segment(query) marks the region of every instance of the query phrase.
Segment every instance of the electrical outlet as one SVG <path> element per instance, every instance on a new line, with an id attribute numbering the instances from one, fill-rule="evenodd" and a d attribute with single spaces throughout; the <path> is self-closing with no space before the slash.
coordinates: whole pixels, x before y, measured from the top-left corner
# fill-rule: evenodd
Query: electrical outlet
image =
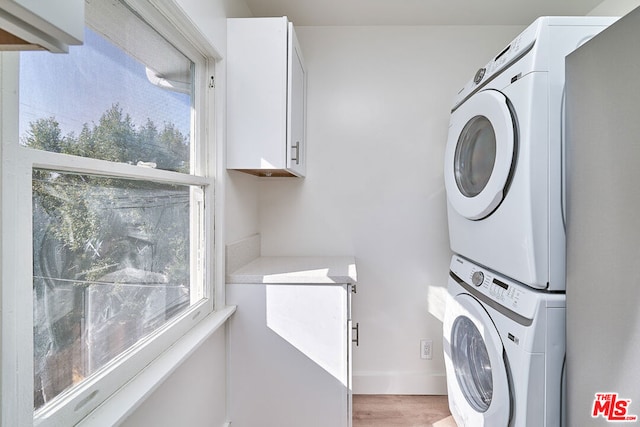
<path id="1" fill-rule="evenodd" d="M 421 359 L 431 360 L 433 355 L 433 344 L 432 340 L 429 340 L 425 339 L 420 341 L 420 355 Z"/>

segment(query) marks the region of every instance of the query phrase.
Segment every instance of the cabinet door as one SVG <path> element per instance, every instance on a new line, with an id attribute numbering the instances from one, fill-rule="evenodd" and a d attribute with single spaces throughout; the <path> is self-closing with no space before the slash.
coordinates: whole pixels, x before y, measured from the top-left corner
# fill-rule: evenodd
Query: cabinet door
<path id="1" fill-rule="evenodd" d="M 305 139 L 306 97 L 306 72 L 302 55 L 293 26 L 290 22 L 289 24 L 288 55 L 288 109 L 287 113 L 288 123 L 287 148 L 288 157 L 287 160 L 287 168 L 299 176 L 304 176 L 306 172 L 306 143 Z"/>
<path id="2" fill-rule="evenodd" d="M 348 289 L 346 285 L 279 285 L 227 284 L 227 304 L 237 304 L 237 311 L 229 322 L 229 414 L 233 425 L 239 427 L 346 427 L 351 425 L 349 404 L 350 396 L 347 361 L 350 336 L 348 332 Z"/>
<path id="3" fill-rule="evenodd" d="M 292 23 L 287 22 L 287 17 L 274 18 L 236 18 L 227 20 L 227 168 L 263 176 L 305 176 L 306 170 L 305 118 L 306 100 L 306 72 L 303 58 Z"/>

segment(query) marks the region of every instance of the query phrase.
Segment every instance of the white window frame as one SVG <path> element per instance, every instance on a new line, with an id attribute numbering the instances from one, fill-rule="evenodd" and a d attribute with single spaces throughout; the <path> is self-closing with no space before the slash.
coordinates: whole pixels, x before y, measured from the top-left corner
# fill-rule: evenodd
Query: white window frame
<path id="1" fill-rule="evenodd" d="M 133 9 L 196 64 L 194 111 L 192 122 L 192 141 L 198 140 L 192 158 L 194 173 L 190 175 L 30 149 L 19 144 L 18 125 L 18 78 L 19 54 L 15 52 L 0 53 L 0 98 L 1 188 L 0 211 L 1 224 L 0 271 L 2 279 L 0 290 L 0 367 L 1 426 L 97 425 L 112 425 L 122 420 L 200 344 L 232 314 L 234 309 L 225 307 L 221 248 L 222 238 L 219 232 L 222 220 L 221 183 L 215 178 L 221 164 L 221 144 L 216 142 L 220 113 L 213 109 L 216 95 L 212 84 L 219 55 L 172 0 L 126 0 Z M 164 327 L 120 357 L 104 371 L 87 379 L 39 412 L 39 417 L 34 420 L 33 399 L 33 342 L 32 169 L 39 168 L 103 175 L 106 169 L 114 177 L 203 186 L 205 195 L 205 259 L 204 264 L 205 298 L 182 313 L 168 327 Z"/>

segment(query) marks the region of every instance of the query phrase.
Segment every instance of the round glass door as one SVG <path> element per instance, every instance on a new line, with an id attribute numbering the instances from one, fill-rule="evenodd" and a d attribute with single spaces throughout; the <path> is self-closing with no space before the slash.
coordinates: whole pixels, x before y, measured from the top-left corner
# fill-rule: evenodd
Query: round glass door
<path id="1" fill-rule="evenodd" d="M 493 393 L 493 379 L 490 358 L 482 336 L 471 320 L 466 315 L 457 318 L 454 322 L 451 334 L 451 350 L 454 369 L 456 378 L 466 400 L 473 409 L 478 412 L 486 412 L 491 404 Z"/>
<path id="2" fill-rule="evenodd" d="M 459 137 L 454 160 L 454 166 L 456 183 L 460 191 L 467 197 L 475 197 L 485 188 L 491 176 L 494 166 L 496 155 L 496 136 L 490 121 L 485 116 L 475 116 L 464 127 Z"/>
<path id="3" fill-rule="evenodd" d="M 507 362 L 501 339 L 490 316 L 480 302 L 471 295 L 454 290 L 455 294 L 448 295 L 443 323 L 444 350 L 448 392 L 452 414 L 459 424 L 480 427 L 507 426 L 511 415 L 511 400 L 509 387 Z M 459 287 L 455 281 L 453 286 Z"/>
<path id="4" fill-rule="evenodd" d="M 499 205 L 506 194 L 506 189 L 512 173 L 515 160 L 516 142 L 515 123 L 506 98 L 502 93 L 495 90 L 486 90 L 475 94 L 452 113 L 449 134 L 445 154 L 445 185 L 448 199 L 453 208 L 461 215 L 472 220 L 482 219 L 490 215 Z"/>

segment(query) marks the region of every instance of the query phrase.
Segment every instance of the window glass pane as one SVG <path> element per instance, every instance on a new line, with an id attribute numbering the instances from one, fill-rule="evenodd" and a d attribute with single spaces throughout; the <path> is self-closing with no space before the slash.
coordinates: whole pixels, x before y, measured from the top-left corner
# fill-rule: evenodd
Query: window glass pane
<path id="1" fill-rule="evenodd" d="M 21 52 L 20 79 L 20 142 L 24 145 L 44 150 L 189 173 L 190 167 L 190 137 L 193 90 L 193 63 L 120 2 L 87 2 L 87 21 L 94 26 L 85 28 L 85 45 L 71 47 L 69 54 L 61 55 L 44 52 Z"/>
<path id="2" fill-rule="evenodd" d="M 202 205 L 194 195 L 202 190 L 197 186 L 173 185 L 33 169 L 33 240 L 34 262 L 33 272 L 34 312 L 34 408 L 39 408 L 66 389 L 94 373 L 118 355 L 189 307 L 195 293 L 191 286 L 190 261 L 193 243 L 200 240 L 198 236 L 191 237 L 191 218 L 200 216 Z"/>

